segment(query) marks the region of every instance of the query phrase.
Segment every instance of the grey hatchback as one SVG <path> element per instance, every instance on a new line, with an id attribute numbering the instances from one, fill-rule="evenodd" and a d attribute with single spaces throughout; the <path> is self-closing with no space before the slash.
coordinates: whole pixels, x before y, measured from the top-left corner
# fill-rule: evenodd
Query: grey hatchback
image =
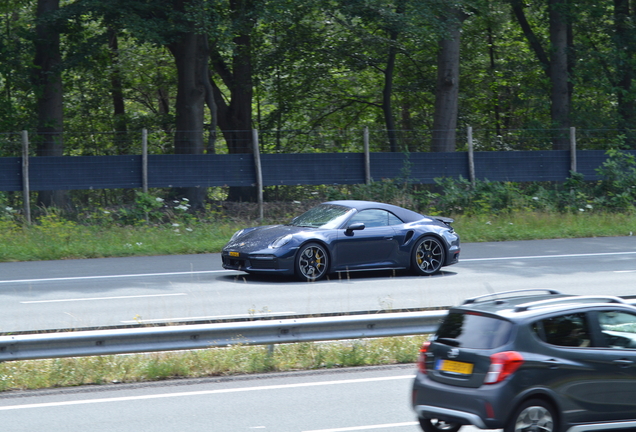
<path id="1" fill-rule="evenodd" d="M 541 294 L 531 294 L 525 290 L 492 294 L 469 299 L 459 306 L 451 308 L 436 333 L 422 348 L 412 392 L 412 404 L 424 432 L 455 432 L 463 425 L 473 425 L 482 429 L 504 428 L 504 432 L 580 432 L 599 429 L 636 428 L 636 308 L 617 297 L 565 295 L 553 290 L 542 290 Z"/>

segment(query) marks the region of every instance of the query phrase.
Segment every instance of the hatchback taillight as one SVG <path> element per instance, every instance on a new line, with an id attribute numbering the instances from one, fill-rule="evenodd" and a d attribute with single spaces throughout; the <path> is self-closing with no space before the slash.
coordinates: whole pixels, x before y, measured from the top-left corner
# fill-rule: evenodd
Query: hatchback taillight
<path id="1" fill-rule="evenodd" d="M 507 351 L 494 354 L 490 356 L 491 360 L 491 364 L 490 366 L 484 382 L 486 384 L 494 384 L 502 381 L 515 372 L 523 364 L 524 360 L 520 353 L 513 351 Z"/>
<path id="2" fill-rule="evenodd" d="M 417 365 L 418 369 L 421 373 L 425 374 L 427 373 L 426 364 L 426 357 L 429 346 L 430 346 L 430 342 L 426 341 L 428 342 L 424 342 L 420 350 L 420 352 Z"/>

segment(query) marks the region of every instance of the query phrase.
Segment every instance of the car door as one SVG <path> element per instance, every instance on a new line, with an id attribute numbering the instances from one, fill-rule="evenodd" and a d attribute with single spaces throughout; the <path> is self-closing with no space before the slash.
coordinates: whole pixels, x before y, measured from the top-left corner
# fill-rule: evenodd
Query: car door
<path id="1" fill-rule="evenodd" d="M 398 243 L 393 225 L 403 222 L 390 212 L 380 209 L 369 209 L 361 211 L 352 217 L 347 226 L 359 223 L 364 223 L 364 229 L 350 230 L 346 228 L 339 230 L 337 239 L 334 246 L 334 258 L 335 270 L 354 270 L 358 269 L 394 267 L 396 263 L 398 248 Z"/>
<path id="2" fill-rule="evenodd" d="M 540 374 L 534 377 L 559 395 L 561 408 L 565 421 L 569 423 L 580 423 L 612 420 L 612 416 L 607 412 L 606 393 L 612 390 L 611 380 L 604 376 L 604 369 L 601 365 L 604 358 L 603 349 L 597 346 L 599 341 L 594 337 L 593 321 L 586 311 L 573 312 L 544 318 L 533 326 L 534 330 L 544 342 L 544 348 L 540 350 L 542 356 L 538 363 Z"/>
<path id="3" fill-rule="evenodd" d="M 613 309 L 597 310 L 593 317 L 601 336 L 603 347 L 597 350 L 599 384 L 595 396 L 597 402 L 609 416 L 609 420 L 619 420 L 636 419 L 636 313 L 627 310 Z"/>
<path id="4" fill-rule="evenodd" d="M 551 347 L 543 361 L 547 368 L 542 375 L 551 388 L 561 395 L 565 420 L 571 423 L 604 422 L 636 418 L 636 315 L 612 309 L 597 311 L 581 312 L 555 316 L 542 320 L 543 334 L 541 338 Z"/>

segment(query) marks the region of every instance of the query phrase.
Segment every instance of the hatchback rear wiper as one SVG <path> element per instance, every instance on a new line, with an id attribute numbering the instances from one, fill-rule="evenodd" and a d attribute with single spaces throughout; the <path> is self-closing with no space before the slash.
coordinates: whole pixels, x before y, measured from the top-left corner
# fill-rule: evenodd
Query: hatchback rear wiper
<path id="1" fill-rule="evenodd" d="M 460 346 L 460 342 L 456 339 L 450 338 L 437 338 L 436 341 L 444 344 L 456 347 Z"/>

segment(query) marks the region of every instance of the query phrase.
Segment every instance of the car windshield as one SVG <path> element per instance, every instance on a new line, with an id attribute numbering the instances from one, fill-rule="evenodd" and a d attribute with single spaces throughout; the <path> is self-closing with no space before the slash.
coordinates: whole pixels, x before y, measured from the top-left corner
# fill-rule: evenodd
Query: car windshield
<path id="1" fill-rule="evenodd" d="M 331 204 L 322 204 L 313 208 L 292 220 L 289 225 L 303 227 L 307 227 L 327 229 L 335 229 L 341 226 L 342 224 L 354 210 L 352 208 Z"/>

